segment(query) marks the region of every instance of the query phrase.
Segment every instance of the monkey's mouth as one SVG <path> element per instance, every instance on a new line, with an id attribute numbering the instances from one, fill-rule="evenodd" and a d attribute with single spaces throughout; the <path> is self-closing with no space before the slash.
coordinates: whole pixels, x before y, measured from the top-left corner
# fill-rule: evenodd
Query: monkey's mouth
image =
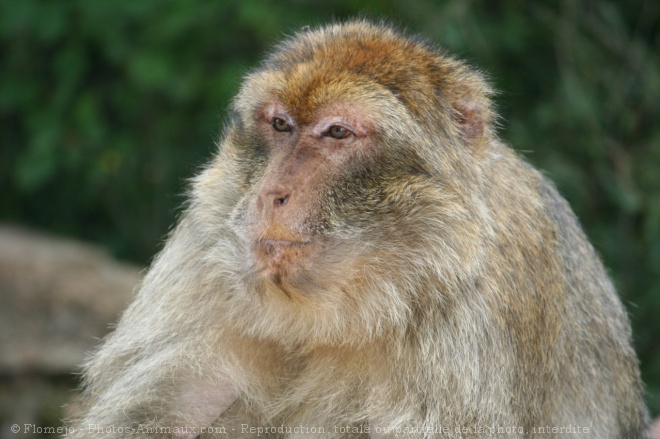
<path id="1" fill-rule="evenodd" d="M 257 271 L 268 277 L 276 285 L 280 286 L 285 278 L 294 276 L 311 267 L 310 257 L 318 250 L 318 244 L 311 241 L 294 241 L 275 239 L 260 239 L 254 242 L 253 249 L 255 260 L 257 267 Z"/>

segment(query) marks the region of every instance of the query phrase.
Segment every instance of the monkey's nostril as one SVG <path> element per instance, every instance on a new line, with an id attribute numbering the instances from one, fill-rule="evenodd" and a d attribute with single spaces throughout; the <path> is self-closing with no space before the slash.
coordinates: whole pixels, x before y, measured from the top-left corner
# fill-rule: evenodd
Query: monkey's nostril
<path id="1" fill-rule="evenodd" d="M 287 202 L 289 198 L 289 195 L 284 195 L 286 196 L 282 197 L 275 198 L 274 203 L 275 207 L 277 207 L 284 206 Z"/>

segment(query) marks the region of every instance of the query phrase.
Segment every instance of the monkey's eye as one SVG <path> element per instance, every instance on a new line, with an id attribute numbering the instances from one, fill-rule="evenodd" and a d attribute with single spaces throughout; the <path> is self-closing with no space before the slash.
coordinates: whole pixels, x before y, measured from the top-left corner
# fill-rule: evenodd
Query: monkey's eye
<path id="1" fill-rule="evenodd" d="M 328 135 L 336 139 L 343 139 L 348 137 L 353 133 L 349 130 L 348 129 L 338 125 L 333 125 L 328 129 L 327 134 Z"/>
<path id="2" fill-rule="evenodd" d="M 284 120 L 284 119 L 278 117 L 274 117 L 276 118 L 273 118 L 272 125 L 275 130 L 281 132 L 286 132 L 291 131 L 292 128 L 289 123 Z"/>

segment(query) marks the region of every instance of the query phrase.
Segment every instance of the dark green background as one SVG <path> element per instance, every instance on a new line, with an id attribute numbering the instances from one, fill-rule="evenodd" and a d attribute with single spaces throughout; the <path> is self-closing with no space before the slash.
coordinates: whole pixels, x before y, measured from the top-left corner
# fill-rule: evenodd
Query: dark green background
<path id="1" fill-rule="evenodd" d="M 226 107 L 246 71 L 278 40 L 300 27 L 358 15 L 383 18 L 425 36 L 486 71 L 501 94 L 496 98 L 502 117 L 500 135 L 556 182 L 583 222 L 594 245 L 602 255 L 630 312 L 652 412 L 660 413 L 660 215 L 660 2 L 652 0 L 532 2 L 475 0 L 437 1 L 304 1 L 78 0 L 64 1 L 0 0 L 0 222 L 14 222 L 103 244 L 118 257 L 146 264 L 158 249 L 181 204 L 187 180 L 212 154 Z"/>

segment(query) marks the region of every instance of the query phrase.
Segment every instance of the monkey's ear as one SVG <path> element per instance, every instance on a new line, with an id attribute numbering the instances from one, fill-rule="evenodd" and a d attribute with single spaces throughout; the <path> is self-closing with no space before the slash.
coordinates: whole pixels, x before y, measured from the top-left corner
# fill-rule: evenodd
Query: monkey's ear
<path id="1" fill-rule="evenodd" d="M 460 102 L 454 106 L 455 113 L 455 117 L 463 138 L 467 144 L 472 145 L 476 144 L 483 137 L 485 129 L 484 112 L 476 102 Z"/>

